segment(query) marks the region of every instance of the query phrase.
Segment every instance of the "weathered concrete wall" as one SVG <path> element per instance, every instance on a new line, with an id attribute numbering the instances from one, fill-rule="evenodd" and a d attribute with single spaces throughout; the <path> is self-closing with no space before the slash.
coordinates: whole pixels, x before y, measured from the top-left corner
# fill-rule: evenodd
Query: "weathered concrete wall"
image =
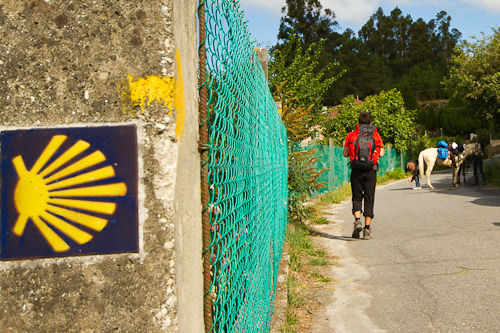
<path id="1" fill-rule="evenodd" d="M 175 42 L 173 38 L 173 0 L 78 1 L 56 0 L 0 0 L 0 116 L 1 130 L 9 129 L 136 124 L 138 140 L 139 253 L 130 253 L 8 261 L 0 261 L 0 332 L 142 332 L 179 331 L 176 268 L 183 261 L 176 260 L 174 250 L 178 241 L 174 235 L 174 197 L 179 160 L 185 160 L 178 152 L 179 139 L 184 138 L 176 134 L 177 112 L 172 112 L 173 82 L 162 79 L 175 76 Z M 197 126 L 188 118 L 193 116 L 193 96 L 191 91 L 191 104 L 177 133 L 187 135 L 181 154 L 189 156 L 190 181 L 182 183 L 180 187 L 199 188 L 199 171 L 192 148 L 196 145 Z M 141 88 L 157 87 L 162 97 L 147 105 L 155 97 Z M 189 219 L 191 228 L 198 223 L 199 213 L 193 213 Z M 199 211 L 196 195 L 190 199 L 193 211 Z M 185 202 L 182 209 L 177 211 L 178 216 L 185 216 L 187 208 Z M 197 85 L 184 79 L 184 86 Z M 161 74 L 160 82 L 151 80 Z"/>
<path id="2" fill-rule="evenodd" d="M 201 255 L 202 251 L 201 194 L 199 177 L 200 173 L 200 160 L 197 143 L 198 135 L 197 47 L 196 28 L 195 14 L 197 7 L 196 1 L 188 0 L 174 0 L 174 35 L 177 42 L 176 53 L 177 75 L 176 86 L 176 107 L 178 116 L 176 134 L 179 140 L 178 147 L 177 178 L 175 192 L 175 235 L 176 266 L 178 306 L 178 316 L 180 332 L 204 332 L 203 307 L 203 264 Z"/>

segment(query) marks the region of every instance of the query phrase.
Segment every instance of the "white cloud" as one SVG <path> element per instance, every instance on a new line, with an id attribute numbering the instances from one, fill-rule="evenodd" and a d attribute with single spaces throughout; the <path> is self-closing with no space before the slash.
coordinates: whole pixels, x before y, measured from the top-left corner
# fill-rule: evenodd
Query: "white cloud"
<path id="1" fill-rule="evenodd" d="M 328 8 L 334 11 L 335 14 L 338 21 L 341 22 L 342 28 L 353 26 L 358 26 L 362 25 L 367 22 L 369 18 L 376 10 L 380 6 L 379 1 L 367 0 L 323 0 L 321 1 L 323 8 Z"/>
<path id="2" fill-rule="evenodd" d="M 500 13 L 500 1 L 496 0 L 461 0 L 461 2 L 476 6 L 482 9 L 484 9 L 495 12 L 496 13 Z"/>

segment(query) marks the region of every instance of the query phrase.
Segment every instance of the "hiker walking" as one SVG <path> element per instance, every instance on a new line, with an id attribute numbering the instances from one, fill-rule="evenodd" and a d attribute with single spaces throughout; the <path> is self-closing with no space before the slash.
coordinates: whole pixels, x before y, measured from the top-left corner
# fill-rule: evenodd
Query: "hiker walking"
<path id="1" fill-rule="evenodd" d="M 371 125 L 372 118 L 370 114 L 366 112 L 362 112 L 359 116 L 359 123 L 354 131 L 348 133 L 345 142 L 343 152 L 344 157 L 349 157 L 352 171 L 350 177 L 352 193 L 352 211 L 355 219 L 352 237 L 359 238 L 361 230 L 363 233 L 363 239 L 371 239 L 371 222 L 374 216 L 374 206 L 375 190 L 377 178 L 377 171 L 379 170 L 378 159 L 384 155 L 383 142 L 374 125 Z M 363 229 L 360 219 L 363 212 L 365 225 Z"/>

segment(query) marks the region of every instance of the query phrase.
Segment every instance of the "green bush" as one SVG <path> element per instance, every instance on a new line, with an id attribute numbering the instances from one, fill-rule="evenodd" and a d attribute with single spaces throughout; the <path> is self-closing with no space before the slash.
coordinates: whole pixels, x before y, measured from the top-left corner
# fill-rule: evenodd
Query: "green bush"
<path id="1" fill-rule="evenodd" d="M 500 161 L 498 160 L 491 160 L 491 163 L 485 163 L 484 165 L 484 169 L 487 182 L 492 185 L 496 187 L 500 187 Z"/>

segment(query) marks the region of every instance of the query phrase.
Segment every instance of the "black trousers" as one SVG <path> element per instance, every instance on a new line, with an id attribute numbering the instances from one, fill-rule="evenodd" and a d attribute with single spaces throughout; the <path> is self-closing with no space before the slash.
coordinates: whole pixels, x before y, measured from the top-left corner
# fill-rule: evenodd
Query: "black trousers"
<path id="1" fill-rule="evenodd" d="M 353 214 L 357 211 L 363 212 L 363 216 L 373 218 L 374 216 L 374 208 L 375 190 L 377 178 L 377 174 L 375 170 L 369 170 L 353 169 L 350 176 L 352 195 L 352 210 Z M 362 207 L 364 201 L 364 212 Z"/>

